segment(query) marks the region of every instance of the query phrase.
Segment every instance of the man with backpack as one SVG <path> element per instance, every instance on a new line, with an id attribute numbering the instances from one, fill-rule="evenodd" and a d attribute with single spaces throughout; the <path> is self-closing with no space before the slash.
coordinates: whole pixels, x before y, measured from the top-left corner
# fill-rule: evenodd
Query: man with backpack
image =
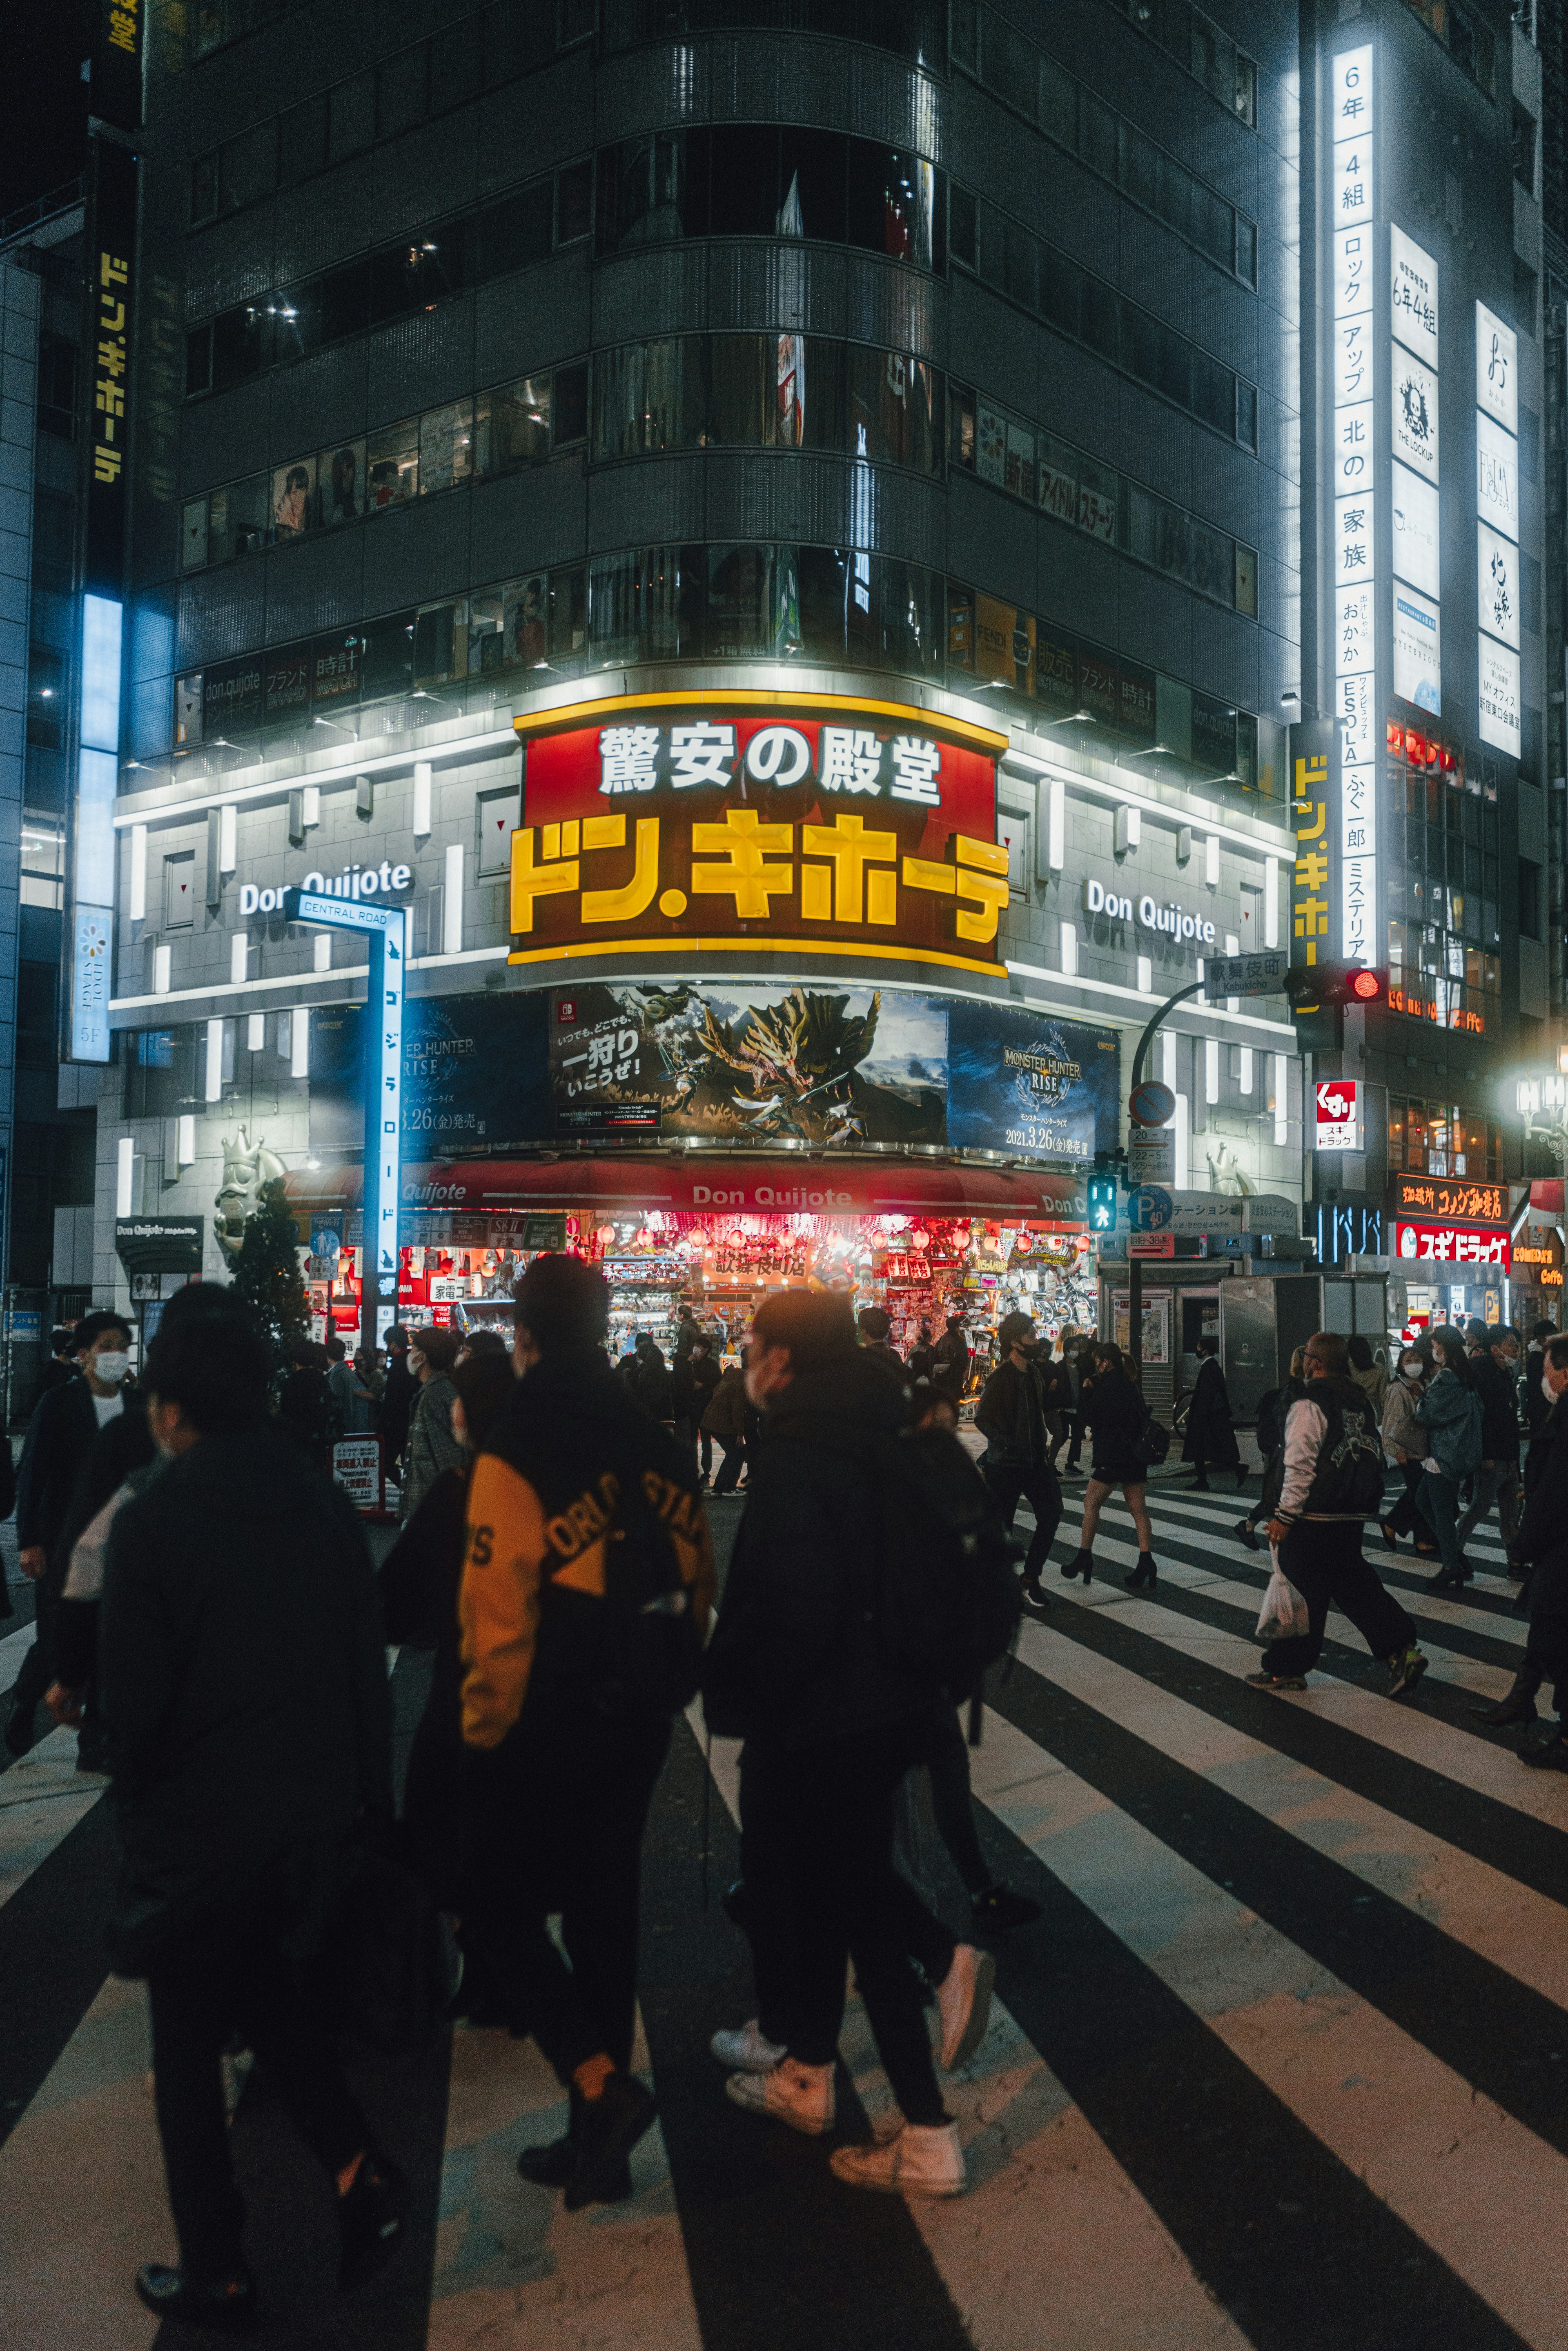
<path id="1" fill-rule="evenodd" d="M 1047 1388 L 1038 1364 L 1035 1324 L 1028 1313 L 1017 1311 L 1004 1317 L 997 1331 L 1001 1360 L 987 1382 L 976 1410 L 975 1426 L 988 1440 L 982 1472 L 1005 1524 L 1010 1531 L 1020 1496 L 1029 1498 L 1036 1523 L 1022 1573 L 1023 1601 L 1030 1614 L 1041 1614 L 1050 1604 L 1040 1580 L 1063 1513 L 1062 1494 L 1051 1460 L 1051 1443 L 1047 1423 Z"/>
<path id="2" fill-rule="evenodd" d="M 517 1388 L 486 1432 L 468 1490 L 466 1546 L 460 1593 L 468 1849 L 476 1857 L 461 1904 L 465 1933 L 569 2092 L 571 2122 L 563 2139 L 522 2150 L 517 2168 L 537 2184 L 563 2187 L 568 2210 L 631 2194 L 627 2158 L 654 2117 L 653 2095 L 630 2070 L 634 2026 L 641 1849 L 651 1797 L 668 1748 L 673 1716 L 695 1695 L 714 1584 L 712 1552 L 691 1453 L 647 1415 L 603 1356 L 611 1294 L 597 1270 L 574 1257 L 538 1257 L 514 1290 Z M 559 1911 L 565 1959 L 547 1923 Z"/>
<path id="3" fill-rule="evenodd" d="M 709 1729 L 742 1740 L 740 1806 L 747 1918 L 758 1973 L 758 2021 L 717 2052 L 740 2066 L 726 2085 L 735 2104 L 813 2137 L 831 2129 L 848 1958 L 900 2111 L 900 2128 L 877 2145 L 835 2149 L 831 2168 L 846 2182 L 912 2195 L 956 2196 L 967 2185 L 963 2152 L 938 2091 L 911 1949 L 924 1949 L 928 1915 L 892 1866 L 894 1795 L 907 1770 L 926 1756 L 932 1711 L 952 1687 L 1004 1649 L 1017 1612 L 1016 1587 L 994 1511 L 958 1441 L 946 1431 L 908 1434 L 906 1397 L 881 1364 L 858 1346 L 850 1308 L 841 1296 L 797 1291 L 768 1298 L 758 1310 L 747 1364 L 747 1395 L 768 1418 L 703 1684 Z M 936 1988 L 946 2065 L 965 2063 L 984 2031 L 994 1965 L 986 1954 L 949 1942 L 925 1963 Z"/>
<path id="4" fill-rule="evenodd" d="M 1254 1687 L 1279 1691 L 1306 1689 L 1306 1676 L 1321 1656 L 1329 1608 L 1337 1607 L 1356 1626 L 1374 1656 L 1388 1663 L 1390 1698 L 1413 1689 L 1427 1668 L 1412 1618 L 1386 1591 L 1362 1551 L 1362 1524 L 1380 1514 L 1385 1467 L 1379 1426 L 1367 1394 L 1351 1379 L 1347 1343 L 1343 1335 L 1320 1332 L 1310 1336 L 1302 1354 L 1306 1395 L 1291 1405 L 1285 1423 L 1284 1468 L 1279 1502 L 1268 1530 L 1281 1569 L 1308 1604 L 1309 1631 L 1274 1642 L 1265 1650 L 1261 1671 L 1246 1677 Z"/>

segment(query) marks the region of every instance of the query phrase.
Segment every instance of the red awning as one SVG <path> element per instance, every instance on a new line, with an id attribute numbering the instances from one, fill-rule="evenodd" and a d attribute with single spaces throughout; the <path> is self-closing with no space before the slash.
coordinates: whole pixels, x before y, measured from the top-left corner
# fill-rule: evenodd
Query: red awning
<path id="1" fill-rule="evenodd" d="M 514 1212 L 579 1207 L 835 1214 L 945 1214 L 1036 1219 L 1073 1216 L 1074 1178 L 1068 1175 L 904 1162 L 743 1159 L 696 1153 L 670 1155 L 517 1161 L 475 1161 L 404 1166 L 402 1208 L 500 1216 Z M 360 1204 L 361 1183 L 358 1167 L 294 1171 L 287 1179 L 288 1196 L 300 1209 L 340 1209 Z"/>
<path id="2" fill-rule="evenodd" d="M 1564 1189 L 1563 1178 L 1537 1179 L 1531 1181 L 1529 1207 L 1557 1217 L 1563 1216 L 1564 1204 Z"/>

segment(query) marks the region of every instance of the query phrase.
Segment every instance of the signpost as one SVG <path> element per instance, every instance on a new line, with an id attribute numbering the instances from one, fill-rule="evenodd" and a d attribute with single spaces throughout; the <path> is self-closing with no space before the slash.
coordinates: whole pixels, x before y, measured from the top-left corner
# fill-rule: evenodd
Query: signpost
<path id="1" fill-rule="evenodd" d="M 358 931 L 367 937 L 370 962 L 365 1029 L 363 1191 L 361 1343 L 369 1354 L 396 1318 L 399 1259 L 399 1215 L 406 910 L 289 889 L 285 894 L 283 911 L 287 921 Z"/>
<path id="2" fill-rule="evenodd" d="M 1230 956 L 1204 958 L 1204 995 L 1209 1002 L 1247 996 L 1284 994 L 1291 958 L 1283 949 Z"/>
<path id="3" fill-rule="evenodd" d="M 1176 1106 L 1176 1097 L 1172 1089 L 1157 1080 L 1144 1080 L 1134 1085 L 1129 1097 L 1129 1117 L 1134 1126 L 1158 1128 L 1167 1124 L 1174 1115 Z"/>
<path id="4" fill-rule="evenodd" d="M 1172 1186 L 1176 1179 L 1176 1134 L 1174 1128 L 1162 1125 L 1133 1126 L 1129 1130 L 1127 1165 L 1129 1182 L 1139 1190 L 1150 1185 Z"/>

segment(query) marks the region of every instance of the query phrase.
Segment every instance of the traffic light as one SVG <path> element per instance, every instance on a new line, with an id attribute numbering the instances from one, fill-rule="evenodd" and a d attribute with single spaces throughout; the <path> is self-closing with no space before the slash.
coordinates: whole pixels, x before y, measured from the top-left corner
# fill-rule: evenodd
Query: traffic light
<path id="1" fill-rule="evenodd" d="M 1093 1233 L 1108 1233 L 1115 1229 L 1119 1186 L 1116 1171 L 1097 1159 L 1096 1167 L 1088 1178 L 1087 1197 L 1089 1230 Z"/>
<path id="2" fill-rule="evenodd" d="M 1320 961 L 1314 964 L 1292 966 L 1286 974 L 1285 992 L 1294 1012 L 1330 1007 L 1386 1004 L 1388 990 L 1388 971 L 1355 963 Z"/>

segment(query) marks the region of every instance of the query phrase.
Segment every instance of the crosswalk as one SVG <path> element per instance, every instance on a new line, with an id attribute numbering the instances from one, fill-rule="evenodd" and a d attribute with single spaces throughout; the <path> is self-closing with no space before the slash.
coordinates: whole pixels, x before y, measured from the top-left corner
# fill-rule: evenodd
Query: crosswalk
<path id="1" fill-rule="evenodd" d="M 973 1781 L 988 1861 L 1043 1911 L 1001 1947 L 993 2023 L 972 2065 L 945 2086 L 969 2158 L 971 2193 L 958 2203 L 908 2209 L 838 2187 L 819 2147 L 735 2112 L 706 2046 L 709 2032 L 750 2012 L 747 1956 L 716 1899 L 738 1865 L 736 1749 L 680 1723 L 647 1850 L 639 2057 L 659 2090 L 661 2124 L 638 2152 L 632 2200 L 571 2218 L 514 2173 L 517 2147 L 560 2126 L 559 2092 L 530 2043 L 463 2028 L 426 2088 L 397 2108 L 398 2153 L 429 2177 L 428 2229 L 372 2313 L 305 2311 L 298 2277 L 277 2283 L 265 2342 L 635 2351 L 1568 2351 L 1568 2314 L 1553 2257 L 1568 2187 L 1568 1779 L 1521 1766 L 1517 1733 L 1489 1729 L 1468 1710 L 1510 1684 L 1527 1634 L 1495 1535 L 1471 1541 L 1478 1578 L 1456 1598 L 1430 1593 L 1425 1564 L 1374 1548 L 1375 1562 L 1416 1621 L 1431 1670 L 1412 1698 L 1393 1704 L 1354 1628 L 1332 1615 L 1322 1666 L 1299 1697 L 1249 1688 L 1267 1559 L 1235 1540 L 1236 1499 L 1189 1494 L 1166 1481 L 1150 1488 L 1159 1583 L 1130 1593 L 1137 1542 L 1120 1504 L 1106 1508 L 1089 1587 L 1054 1573 L 1078 1549 L 1071 1497 L 1046 1582 L 1053 1604 L 992 1680 Z M 76 1776 L 68 1732 L 0 1778 L 0 1957 L 17 2008 L 51 2017 L 26 2067 L 0 2055 L 0 2341 L 30 2351 L 64 2340 L 142 2346 L 153 2333 L 124 2287 L 134 2261 L 166 2252 L 138 1991 L 82 1969 L 51 1993 L 9 1916 L 43 1935 L 57 1972 L 70 1956 L 70 1922 L 102 1906 L 110 1858 L 97 1784 Z M 852 2004 L 843 2040 L 842 2127 L 862 2130 L 889 2102 L 862 2012 Z M 954 1925 L 967 1914 L 933 1834 L 921 1851 Z M 258 2166 L 277 2130 L 246 2104 L 235 2125 Z M 64 2181 L 72 2219 L 73 2278 L 53 2273 Z M 273 2188 L 267 2246 L 287 2249 L 295 2221 Z M 715 1508 L 722 1545 L 738 1506 Z"/>

